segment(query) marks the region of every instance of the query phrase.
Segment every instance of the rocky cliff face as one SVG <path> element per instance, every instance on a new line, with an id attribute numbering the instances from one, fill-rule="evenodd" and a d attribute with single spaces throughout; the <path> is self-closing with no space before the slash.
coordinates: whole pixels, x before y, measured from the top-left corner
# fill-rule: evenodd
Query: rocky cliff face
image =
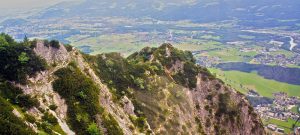
<path id="1" fill-rule="evenodd" d="M 174 48 L 169 44 L 165 44 L 158 48 L 145 48 L 139 52 L 133 54 L 127 58 L 123 58 L 118 53 L 103 54 L 92 56 L 82 54 L 73 48 L 66 49 L 64 45 L 59 44 L 59 47 L 47 46 L 43 41 L 38 41 L 34 49 L 35 53 L 46 60 L 49 66 L 47 70 L 40 72 L 34 77 L 28 78 L 29 84 L 16 84 L 16 86 L 22 89 L 25 93 L 37 98 L 40 104 L 36 107 L 29 109 L 26 113 L 35 117 L 38 122 L 33 122 L 25 121 L 29 125 L 37 132 L 41 131 L 46 132 L 44 128 L 40 128 L 39 123 L 43 123 L 45 111 L 50 113 L 57 119 L 60 130 L 56 128 L 50 128 L 55 134 L 125 134 L 127 135 L 145 133 L 146 134 L 189 134 L 193 135 L 198 134 L 226 134 L 261 135 L 265 133 L 261 121 L 243 95 L 230 88 L 220 80 L 211 75 L 206 69 L 195 65 L 194 60 L 190 52 L 181 51 Z"/>
<path id="2" fill-rule="evenodd" d="M 153 111 L 153 106 L 161 109 L 157 111 L 157 114 L 162 114 L 165 118 L 158 123 L 152 125 L 150 122 L 155 133 L 170 134 L 175 134 L 179 133 L 184 134 L 258 134 L 264 134 L 264 129 L 259 117 L 258 117 L 249 103 L 241 93 L 239 93 L 227 86 L 220 80 L 211 75 L 206 69 L 196 66 L 190 53 L 180 51 L 174 48 L 169 44 L 165 44 L 156 49 L 146 48 L 140 52 L 132 55 L 130 59 L 139 59 L 142 57 L 147 59 L 143 62 L 157 63 L 161 63 L 170 82 L 166 82 L 166 87 L 153 93 L 155 96 L 160 95 L 164 97 L 164 100 L 156 99 L 150 99 L 151 100 L 157 102 L 151 107 L 149 103 L 149 110 Z M 144 97 L 146 92 L 139 92 L 141 96 L 140 100 L 145 102 L 146 106 L 150 96 Z M 151 113 L 148 117 L 153 117 Z M 168 129 L 171 124 L 172 128 Z M 153 84 L 158 83 L 154 81 Z"/>

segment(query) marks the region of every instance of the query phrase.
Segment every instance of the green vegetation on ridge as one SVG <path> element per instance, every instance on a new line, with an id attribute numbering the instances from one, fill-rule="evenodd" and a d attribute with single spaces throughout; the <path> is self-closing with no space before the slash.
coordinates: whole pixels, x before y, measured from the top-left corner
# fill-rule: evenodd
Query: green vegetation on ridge
<path id="1" fill-rule="evenodd" d="M 27 135 L 32 135 L 36 134 L 33 130 L 24 123 L 24 121 L 13 114 L 13 109 L 12 105 L 0 96 L 0 130 L 0 134 L 7 135 L 20 135 L 18 134 Z"/>
<path id="2" fill-rule="evenodd" d="M 31 42 L 24 40 L 24 42 L 17 43 L 9 36 L 5 34 L 0 34 L 0 77 L 7 80 L 12 81 L 20 82 L 22 83 L 26 83 L 26 77 L 29 76 L 33 76 L 36 72 L 41 71 L 46 69 L 46 62 L 35 54 L 31 48 Z"/>
<path id="3" fill-rule="evenodd" d="M 59 78 L 53 82 L 53 87 L 55 91 L 56 91 L 65 99 L 68 106 L 68 122 L 76 133 L 80 135 L 85 134 L 91 134 L 96 133 L 97 129 L 93 128 L 93 125 L 96 121 L 96 115 L 100 114 L 103 121 L 104 127 L 106 128 L 109 135 L 118 135 L 123 134 L 122 130 L 119 126 L 115 119 L 100 106 L 99 99 L 99 90 L 98 88 L 91 79 L 87 77 L 77 68 L 76 64 L 72 62 L 68 67 L 60 69 L 54 73 Z M 98 129 L 97 134 L 103 132 Z"/>
<path id="4" fill-rule="evenodd" d="M 27 83 L 27 76 L 34 76 L 36 72 L 45 70 L 47 66 L 45 61 L 36 55 L 33 51 L 32 46 L 35 42 L 30 41 L 25 37 L 24 42 L 16 42 L 9 36 L 5 34 L 0 34 L 0 109 L 0 134 L 15 134 L 30 135 L 37 134 L 24 122 L 26 121 L 35 124 L 33 123 L 39 124 L 34 117 L 25 112 L 33 107 L 38 107 L 39 103 L 36 97 L 32 97 L 32 95 L 28 95 L 24 94 L 22 90 L 16 87 L 14 83 L 20 83 L 24 84 Z"/>
<path id="5" fill-rule="evenodd" d="M 1 96 L 8 101 L 13 104 L 20 106 L 20 107 L 25 109 L 29 109 L 35 106 L 38 106 L 39 104 L 39 103 L 36 98 L 34 98 L 29 95 L 25 95 L 20 88 L 17 88 L 7 81 L 3 82 L 0 81 L 0 96 Z"/>

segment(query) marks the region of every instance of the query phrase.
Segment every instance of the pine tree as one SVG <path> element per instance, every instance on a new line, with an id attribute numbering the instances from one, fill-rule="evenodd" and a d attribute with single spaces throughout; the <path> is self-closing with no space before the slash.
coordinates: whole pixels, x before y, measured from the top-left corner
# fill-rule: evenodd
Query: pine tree
<path id="1" fill-rule="evenodd" d="M 27 36 L 25 34 L 25 36 L 23 40 L 24 46 L 30 47 L 28 46 L 30 46 L 30 42 Z"/>

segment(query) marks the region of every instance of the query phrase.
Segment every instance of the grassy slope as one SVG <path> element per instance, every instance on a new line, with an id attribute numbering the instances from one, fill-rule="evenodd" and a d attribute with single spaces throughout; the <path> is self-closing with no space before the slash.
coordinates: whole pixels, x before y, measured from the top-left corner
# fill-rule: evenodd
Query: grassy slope
<path id="1" fill-rule="evenodd" d="M 276 92 L 280 92 L 280 91 L 288 93 L 289 96 L 300 96 L 300 91 L 299 93 L 300 86 L 298 85 L 293 85 L 263 78 L 255 73 L 247 73 L 236 71 L 222 71 L 218 69 L 210 69 L 211 73 L 216 73 L 220 79 L 224 80 L 225 82 L 238 90 L 243 93 L 247 93 L 247 88 L 258 90 L 256 91 L 263 96 L 268 97 L 272 97 L 272 93 Z M 240 85 L 241 84 L 245 87 L 241 87 Z"/>

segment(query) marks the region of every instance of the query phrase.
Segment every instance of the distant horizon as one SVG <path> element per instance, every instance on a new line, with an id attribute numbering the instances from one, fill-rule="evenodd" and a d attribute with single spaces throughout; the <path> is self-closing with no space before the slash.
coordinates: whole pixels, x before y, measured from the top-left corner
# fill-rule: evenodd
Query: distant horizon
<path id="1" fill-rule="evenodd" d="M 68 1 L 75 1 L 73 0 L 50 0 L 52 1 L 46 0 L 12 0 L 6 1 L 8 0 L 0 0 L 1 4 L 0 5 L 0 12 L 2 13 L 0 16 L 1 17 L 9 17 L 12 15 L 18 15 L 18 13 L 25 13 L 30 11 L 30 10 L 42 8 L 46 8 L 53 5 L 57 4 L 61 2 Z"/>

